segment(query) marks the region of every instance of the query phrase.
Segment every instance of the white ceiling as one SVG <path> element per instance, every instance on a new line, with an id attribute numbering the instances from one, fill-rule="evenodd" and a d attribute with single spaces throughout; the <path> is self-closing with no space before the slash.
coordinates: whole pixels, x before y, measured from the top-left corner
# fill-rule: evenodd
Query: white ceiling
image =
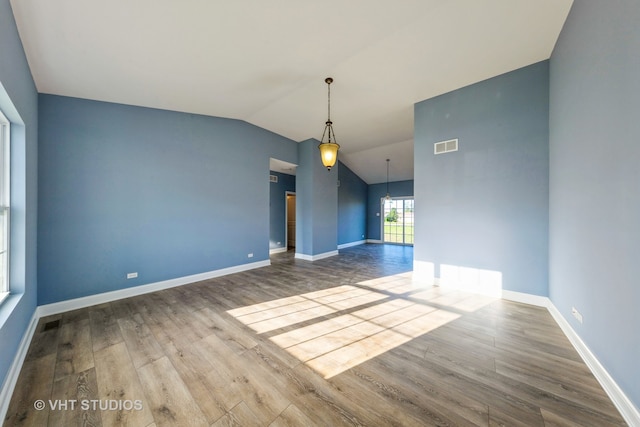
<path id="1" fill-rule="evenodd" d="M 331 88 L 331 112 L 342 161 L 369 184 L 386 181 L 386 158 L 391 158 L 391 181 L 413 179 L 413 103 L 549 58 L 573 0 L 322 0 L 110 0 L 10 0 L 38 92 L 246 120 L 297 141 L 321 137 L 327 112 L 326 76 L 335 78 Z"/>

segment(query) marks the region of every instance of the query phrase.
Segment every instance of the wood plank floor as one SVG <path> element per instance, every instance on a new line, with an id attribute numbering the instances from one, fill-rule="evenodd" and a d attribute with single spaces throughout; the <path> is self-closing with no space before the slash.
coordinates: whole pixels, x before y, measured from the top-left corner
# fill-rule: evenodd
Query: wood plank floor
<path id="1" fill-rule="evenodd" d="M 39 322 L 3 424 L 38 426 L 315 426 L 420 426 L 609 426 L 626 425 L 613 404 L 545 309 L 480 296 L 414 285 L 411 279 L 412 247 L 365 245 L 342 250 L 339 256 L 314 262 L 295 260 L 291 253 L 275 255 L 267 267 L 43 318 Z M 45 402 L 41 411 L 33 407 L 38 400 Z"/>

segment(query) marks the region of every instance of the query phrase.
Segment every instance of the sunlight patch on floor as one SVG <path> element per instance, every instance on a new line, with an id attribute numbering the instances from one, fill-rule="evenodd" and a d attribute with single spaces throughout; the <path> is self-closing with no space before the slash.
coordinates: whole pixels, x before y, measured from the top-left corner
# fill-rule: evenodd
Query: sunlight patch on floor
<path id="1" fill-rule="evenodd" d="M 412 299 L 420 300 L 437 305 L 445 306 L 468 312 L 472 312 L 477 310 L 498 299 L 498 298 L 489 296 L 453 290 L 449 290 L 436 287 L 435 288 L 411 294 Z"/>
<path id="2" fill-rule="evenodd" d="M 381 304 L 309 326 L 275 336 L 270 338 L 300 360 L 306 363 L 327 378 L 334 376 L 380 354 L 392 349 L 459 317 L 458 314 L 402 300 L 393 300 Z"/>
<path id="3" fill-rule="evenodd" d="M 410 341 L 460 317 L 462 313 L 475 311 L 496 300 L 496 298 L 437 287 L 423 287 L 413 282 L 411 272 L 362 281 L 356 285 L 344 285 L 229 310 L 227 312 L 259 334 L 286 329 L 282 332 L 269 337 L 272 341 L 325 377 L 330 378 L 355 366 Z M 305 323 L 299 327 L 291 329 L 293 325 Z"/>
<path id="4" fill-rule="evenodd" d="M 358 332 L 362 332 L 366 335 L 362 338 L 356 333 L 356 338 L 336 349 L 310 360 L 306 361 L 307 364 L 321 374 L 327 379 L 332 377 L 403 344 L 432 330 L 460 317 L 458 314 L 441 310 L 436 310 L 430 313 L 408 320 L 396 326 L 385 328 L 373 322 L 368 322 L 358 327 L 348 328 L 344 332 L 345 338 L 349 336 L 349 329 L 354 329 Z M 365 334 L 380 329 L 379 332 L 368 335 Z M 291 352 L 295 353 L 290 349 L 286 349 Z"/>
<path id="5" fill-rule="evenodd" d="M 390 292 L 396 294 L 401 294 L 412 291 L 416 289 L 415 285 L 411 282 L 411 276 L 406 273 L 396 275 L 380 277 L 380 278 L 373 279 L 360 282 L 359 285 L 365 286 L 372 289 Z"/>
<path id="6" fill-rule="evenodd" d="M 348 309 L 388 297 L 385 295 L 348 285 L 337 287 L 303 294 L 230 310 L 229 313 L 258 333 L 264 333 L 334 313 L 341 310 Z"/>

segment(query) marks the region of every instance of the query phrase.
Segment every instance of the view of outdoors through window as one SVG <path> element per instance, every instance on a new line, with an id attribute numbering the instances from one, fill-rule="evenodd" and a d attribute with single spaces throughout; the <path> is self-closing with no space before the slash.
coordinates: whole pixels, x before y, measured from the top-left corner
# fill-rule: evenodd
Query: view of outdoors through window
<path id="1" fill-rule="evenodd" d="M 414 244 L 414 199 L 396 198 L 389 200 L 383 200 L 383 240 L 385 243 Z"/>
<path id="2" fill-rule="evenodd" d="M 9 167 L 10 163 L 9 159 L 9 122 L 0 110 L 0 303 L 9 295 L 8 265 L 9 257 L 8 258 L 9 230 Z"/>

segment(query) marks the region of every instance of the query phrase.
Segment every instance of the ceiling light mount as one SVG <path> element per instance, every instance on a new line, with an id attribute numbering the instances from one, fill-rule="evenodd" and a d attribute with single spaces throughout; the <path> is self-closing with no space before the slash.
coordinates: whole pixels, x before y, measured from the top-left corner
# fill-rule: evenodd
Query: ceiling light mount
<path id="1" fill-rule="evenodd" d="M 320 151 L 322 163 L 326 167 L 328 171 L 334 166 L 337 160 L 337 154 L 340 147 L 336 140 L 332 125 L 333 124 L 330 117 L 330 86 L 334 79 L 328 76 L 325 80 L 328 88 L 328 117 L 325 123 L 325 128 L 321 140 L 321 142 L 318 147 Z M 325 142 L 325 134 L 327 137 L 327 142 Z"/>

